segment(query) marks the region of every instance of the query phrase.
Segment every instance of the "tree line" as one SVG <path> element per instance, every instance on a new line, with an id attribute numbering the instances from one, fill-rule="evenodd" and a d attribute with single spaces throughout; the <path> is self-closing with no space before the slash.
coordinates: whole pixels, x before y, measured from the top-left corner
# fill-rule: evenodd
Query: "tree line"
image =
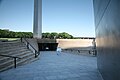
<path id="1" fill-rule="evenodd" d="M 0 38 L 19 38 L 24 37 L 29 38 L 33 38 L 33 33 L 31 32 L 17 32 L 6 30 L 4 30 L 0 29 Z M 52 32 L 51 33 L 47 32 L 46 33 L 42 33 L 42 38 L 56 39 L 72 39 L 75 38 L 71 35 L 65 32 L 60 33 Z"/>
<path id="2" fill-rule="evenodd" d="M 73 36 L 65 32 L 60 33 L 52 32 L 53 33 L 45 32 L 47 33 L 42 33 L 42 38 L 46 38 L 55 39 L 73 39 Z"/>
<path id="3" fill-rule="evenodd" d="M 22 38 L 20 37 L 32 38 L 33 37 L 33 33 L 31 32 L 15 32 L 7 30 L 1 30 L 0 28 L 0 38 Z"/>

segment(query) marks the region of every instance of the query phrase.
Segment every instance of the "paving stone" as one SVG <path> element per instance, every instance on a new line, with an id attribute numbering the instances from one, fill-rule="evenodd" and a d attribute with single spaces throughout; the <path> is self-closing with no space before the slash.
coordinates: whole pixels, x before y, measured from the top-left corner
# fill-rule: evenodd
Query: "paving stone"
<path id="1" fill-rule="evenodd" d="M 57 80 L 57 76 L 46 76 L 46 79 L 49 80 L 55 80 L 53 79 Z"/>
<path id="2" fill-rule="evenodd" d="M 39 76 L 38 77 L 34 77 L 34 80 L 47 80 L 43 77 Z"/>
<path id="3" fill-rule="evenodd" d="M 39 60 L 29 64 L 17 67 L 16 69 L 14 68 L 0 73 L 0 80 L 103 80 L 97 68 L 97 61 L 96 57 L 86 56 L 81 55 L 77 55 L 66 53 L 61 52 L 60 56 L 59 54 L 58 56 L 55 51 L 51 51 L 47 52 L 47 51 L 45 52 L 40 52 L 42 53 Z"/>

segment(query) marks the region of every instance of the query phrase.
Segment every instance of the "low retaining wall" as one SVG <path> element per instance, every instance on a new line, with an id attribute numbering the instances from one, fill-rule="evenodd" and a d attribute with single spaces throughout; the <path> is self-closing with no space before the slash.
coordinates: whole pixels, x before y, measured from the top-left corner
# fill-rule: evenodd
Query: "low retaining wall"
<path id="1" fill-rule="evenodd" d="M 57 39 L 56 42 L 58 43 L 58 47 L 61 47 L 62 49 L 73 48 L 85 47 L 89 47 L 92 46 L 92 41 L 94 40 L 90 39 Z"/>
<path id="2" fill-rule="evenodd" d="M 74 48 L 78 48 L 87 47 L 91 47 L 92 45 L 92 41 L 94 40 L 90 39 L 39 39 L 37 40 L 39 45 L 39 50 L 41 50 L 41 49 L 46 47 L 53 46 L 54 48 L 55 51 L 57 47 L 59 47 L 63 49 Z M 58 44 L 58 46 L 55 46 L 55 44 Z M 42 45 L 42 46 L 41 47 L 41 45 Z M 55 47 L 56 47 L 56 48 L 55 49 Z"/>

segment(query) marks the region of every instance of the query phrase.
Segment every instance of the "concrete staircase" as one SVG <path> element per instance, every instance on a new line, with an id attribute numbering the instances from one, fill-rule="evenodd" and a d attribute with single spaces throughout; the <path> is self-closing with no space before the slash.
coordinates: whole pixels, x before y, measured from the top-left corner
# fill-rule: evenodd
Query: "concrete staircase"
<path id="1" fill-rule="evenodd" d="M 24 64 L 29 63 L 38 59 L 39 58 L 35 58 L 35 55 L 31 50 L 27 49 L 26 45 L 24 45 L 26 44 L 19 41 L 15 41 L 13 42 L 0 42 L 0 55 L 6 55 L 4 56 L 0 56 L 0 72 L 1 72 L 8 69 L 13 68 L 14 68 L 15 64 L 13 63 L 15 62 L 14 58 L 11 57 L 18 57 L 20 58 L 16 58 L 16 66 L 19 66 Z"/>

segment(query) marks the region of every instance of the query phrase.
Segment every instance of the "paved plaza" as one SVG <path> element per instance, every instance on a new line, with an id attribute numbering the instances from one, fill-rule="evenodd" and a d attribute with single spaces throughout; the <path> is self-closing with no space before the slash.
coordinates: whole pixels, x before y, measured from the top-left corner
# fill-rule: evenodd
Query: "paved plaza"
<path id="1" fill-rule="evenodd" d="M 0 73 L 0 80 L 102 80 L 101 76 L 98 70 L 97 69 L 97 62 L 96 57 L 86 56 L 80 55 L 76 55 L 67 53 L 51 51 L 41 52 L 40 59 L 32 63 L 17 67 L 16 69 L 14 68 Z M 57 54 L 58 52 L 58 56 Z"/>

